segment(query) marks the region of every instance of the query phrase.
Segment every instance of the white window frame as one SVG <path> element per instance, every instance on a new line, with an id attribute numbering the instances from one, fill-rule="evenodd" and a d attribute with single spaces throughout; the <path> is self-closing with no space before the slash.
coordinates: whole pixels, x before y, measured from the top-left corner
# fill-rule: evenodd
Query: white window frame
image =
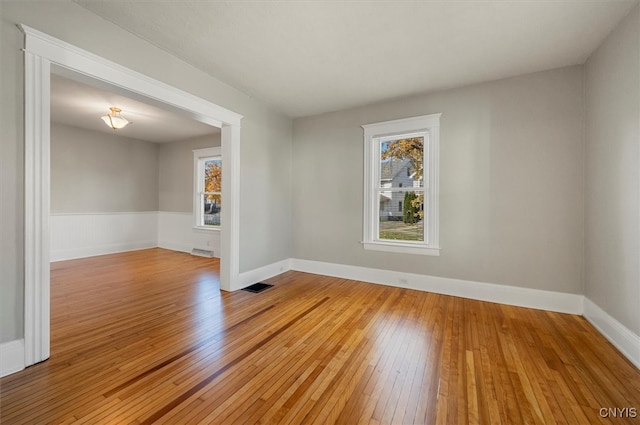
<path id="1" fill-rule="evenodd" d="M 363 239 L 362 244 L 364 249 L 400 253 L 438 256 L 440 252 L 439 233 L 439 143 L 440 113 L 428 115 L 363 125 L 364 133 L 364 195 L 363 218 Z M 379 238 L 379 210 L 378 201 L 380 189 L 379 181 L 380 157 L 380 151 L 379 144 L 385 140 L 417 135 L 424 136 L 424 188 L 419 190 L 424 192 L 424 208 L 425 216 L 423 241 L 388 240 Z"/>
<path id="2" fill-rule="evenodd" d="M 220 231 L 222 225 L 204 225 L 204 215 L 203 213 L 204 207 L 203 203 L 204 195 L 209 194 L 204 192 L 204 182 L 205 162 L 214 159 L 219 159 L 222 161 L 221 151 L 220 147 L 207 148 L 193 150 L 194 160 L 194 186 L 193 211 L 194 229 L 210 231 Z M 221 195 L 221 191 L 215 193 Z"/>

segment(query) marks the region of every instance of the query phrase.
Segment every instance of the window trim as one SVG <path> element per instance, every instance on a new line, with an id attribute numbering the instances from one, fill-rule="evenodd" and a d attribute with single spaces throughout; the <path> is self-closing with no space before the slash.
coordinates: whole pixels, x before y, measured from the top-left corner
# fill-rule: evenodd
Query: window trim
<path id="1" fill-rule="evenodd" d="M 439 130 L 441 113 L 362 125 L 364 132 L 364 191 L 363 214 L 363 249 L 370 250 L 436 256 L 440 255 L 439 232 Z M 378 235 L 379 211 L 376 196 L 378 190 L 377 179 L 380 159 L 377 147 L 381 138 L 406 135 L 413 133 L 427 133 L 424 140 L 425 162 L 424 167 L 426 172 L 424 189 L 425 197 L 425 241 L 413 241 L 381 240 Z"/>
<path id="2" fill-rule="evenodd" d="M 200 193 L 200 174 L 204 171 L 203 168 L 204 159 L 213 158 L 219 158 L 222 162 L 221 147 L 212 147 L 210 148 L 197 149 L 193 150 L 194 159 L 193 168 L 194 179 L 193 194 L 193 229 L 208 231 L 219 232 L 222 226 L 221 225 L 213 226 L 205 226 L 200 224 L 203 208 Z"/>

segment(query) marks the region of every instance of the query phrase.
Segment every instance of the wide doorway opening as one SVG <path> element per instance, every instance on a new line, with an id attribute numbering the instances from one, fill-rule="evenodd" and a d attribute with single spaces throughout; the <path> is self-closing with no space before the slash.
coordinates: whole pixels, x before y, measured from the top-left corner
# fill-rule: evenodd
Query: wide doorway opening
<path id="1" fill-rule="evenodd" d="M 51 76 L 57 75 L 106 89 L 117 94 L 164 109 L 220 129 L 221 139 L 221 155 L 225 164 L 222 179 L 222 197 L 225 201 L 225 207 L 221 212 L 221 221 L 226 224 L 220 230 L 220 286 L 222 290 L 231 291 L 239 288 L 238 250 L 240 121 L 241 116 L 220 106 L 141 74 L 25 26 L 20 26 L 25 34 L 25 326 L 25 367 L 47 359 L 50 353 L 50 246 L 51 236 L 50 213 L 50 169 L 51 165 L 50 118 Z"/>

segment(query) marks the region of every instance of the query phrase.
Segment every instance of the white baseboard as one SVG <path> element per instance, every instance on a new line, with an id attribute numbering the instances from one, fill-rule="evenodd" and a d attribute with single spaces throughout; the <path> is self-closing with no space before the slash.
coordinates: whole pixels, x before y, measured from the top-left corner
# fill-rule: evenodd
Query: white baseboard
<path id="1" fill-rule="evenodd" d="M 447 295 L 517 306 L 579 315 L 583 314 L 583 296 L 581 295 L 502 285 L 431 276 L 345 265 L 298 259 L 291 259 L 291 269 L 299 271 L 392 286 L 431 292 Z"/>
<path id="2" fill-rule="evenodd" d="M 178 243 L 174 241 L 163 240 L 159 240 L 158 243 L 158 247 L 170 250 L 188 253 L 190 253 L 193 248 L 193 247 L 183 243 Z"/>
<path id="3" fill-rule="evenodd" d="M 25 368 L 25 364 L 24 339 L 6 342 L 0 344 L 0 378 L 22 370 Z"/>
<path id="4" fill-rule="evenodd" d="M 636 334 L 622 324 L 589 299 L 585 297 L 584 308 L 584 317 L 627 358 L 640 370 L 640 336 Z"/>
<path id="5" fill-rule="evenodd" d="M 156 240 L 149 241 L 128 243 L 126 243 L 78 248 L 63 250 L 58 250 L 51 253 L 51 262 L 61 261 L 81 258 L 125 252 L 146 249 L 158 247 Z"/>
<path id="6" fill-rule="evenodd" d="M 272 277 L 290 270 L 291 268 L 291 259 L 287 259 L 245 272 L 240 273 L 240 289 L 250 285 Z"/>

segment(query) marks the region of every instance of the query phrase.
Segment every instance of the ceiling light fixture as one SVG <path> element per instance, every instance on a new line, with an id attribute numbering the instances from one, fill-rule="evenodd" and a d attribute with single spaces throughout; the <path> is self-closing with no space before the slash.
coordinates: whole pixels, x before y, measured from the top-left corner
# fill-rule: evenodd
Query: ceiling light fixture
<path id="1" fill-rule="evenodd" d="M 110 112 L 106 115 L 101 117 L 104 122 L 110 127 L 115 130 L 124 128 L 130 122 L 120 115 L 122 109 L 115 107 L 110 107 Z"/>

